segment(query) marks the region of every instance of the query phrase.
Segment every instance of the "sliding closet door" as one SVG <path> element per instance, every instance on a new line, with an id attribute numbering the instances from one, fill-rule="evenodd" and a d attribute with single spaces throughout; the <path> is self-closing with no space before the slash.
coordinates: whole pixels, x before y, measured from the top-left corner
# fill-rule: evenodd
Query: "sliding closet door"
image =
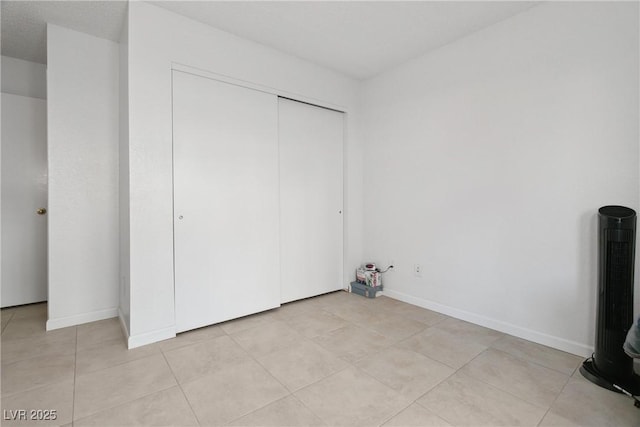
<path id="1" fill-rule="evenodd" d="M 287 302 L 336 290 L 343 288 L 343 133 L 343 113 L 281 98 L 279 103 L 280 181 L 282 302 Z"/>
<path id="2" fill-rule="evenodd" d="M 180 332 L 280 306 L 278 188 L 278 101 L 277 96 L 185 73 L 173 71 L 174 184 L 174 229 L 176 329 Z"/>

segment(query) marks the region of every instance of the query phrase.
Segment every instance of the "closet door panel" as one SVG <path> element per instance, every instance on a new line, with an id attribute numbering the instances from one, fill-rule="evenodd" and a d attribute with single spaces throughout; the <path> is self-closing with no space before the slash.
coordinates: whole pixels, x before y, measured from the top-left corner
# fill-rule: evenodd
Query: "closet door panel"
<path id="1" fill-rule="evenodd" d="M 181 72 L 173 71 L 174 180 L 174 236 L 176 325 L 179 332 L 235 318 L 280 306 L 278 187 L 278 101 L 277 96 Z"/>
<path id="2" fill-rule="evenodd" d="M 343 113 L 281 98 L 279 105 L 280 182 L 282 303 L 342 289 L 343 255 Z"/>

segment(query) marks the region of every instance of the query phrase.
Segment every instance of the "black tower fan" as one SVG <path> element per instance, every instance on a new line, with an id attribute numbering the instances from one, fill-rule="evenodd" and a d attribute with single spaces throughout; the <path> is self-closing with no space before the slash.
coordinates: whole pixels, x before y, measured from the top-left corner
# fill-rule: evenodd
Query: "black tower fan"
<path id="1" fill-rule="evenodd" d="M 597 385 L 619 392 L 621 388 L 634 395 L 640 394 L 640 377 L 634 373 L 633 360 L 623 352 L 623 345 L 627 333 L 633 323 L 634 269 L 636 229 L 636 212 L 630 208 L 619 206 L 606 206 L 599 209 L 599 227 L 598 300 L 595 352 L 592 358 L 584 362 L 580 370 L 583 376 Z"/>

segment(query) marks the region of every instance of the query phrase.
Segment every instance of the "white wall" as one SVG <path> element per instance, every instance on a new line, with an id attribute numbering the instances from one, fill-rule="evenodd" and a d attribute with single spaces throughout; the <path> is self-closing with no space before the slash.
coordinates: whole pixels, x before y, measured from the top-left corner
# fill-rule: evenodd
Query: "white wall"
<path id="1" fill-rule="evenodd" d="M 414 60 L 365 83 L 363 90 L 365 142 L 365 255 L 378 262 L 395 261 L 397 270 L 387 276 L 385 294 L 577 354 L 590 355 L 595 338 L 597 208 L 611 203 L 639 208 L 638 3 L 569 2 L 544 4 Z M 422 264 L 422 277 L 413 275 L 413 264 Z"/>
<path id="2" fill-rule="evenodd" d="M 49 318 L 46 328 L 51 329 L 116 316 L 118 303 L 118 44 L 50 24 L 47 28 L 48 69 L 47 78 L 48 102 L 49 237 Z"/>
<path id="3" fill-rule="evenodd" d="M 360 200 L 361 161 L 356 112 L 357 82 L 307 62 L 215 29 L 143 2 L 132 2 L 129 6 L 129 78 L 130 244 L 131 316 L 129 345 L 133 347 L 173 336 L 175 332 L 173 275 L 171 89 L 171 63 L 178 63 L 291 93 L 346 107 L 348 111 L 346 162 L 347 166 L 347 261 L 345 265 L 345 283 L 351 275 L 351 270 L 360 262 L 361 210 Z"/>
<path id="4" fill-rule="evenodd" d="M 35 98 L 46 99 L 46 65 L 5 56 L 1 56 L 1 84 L 2 92 L 17 95 Z"/>

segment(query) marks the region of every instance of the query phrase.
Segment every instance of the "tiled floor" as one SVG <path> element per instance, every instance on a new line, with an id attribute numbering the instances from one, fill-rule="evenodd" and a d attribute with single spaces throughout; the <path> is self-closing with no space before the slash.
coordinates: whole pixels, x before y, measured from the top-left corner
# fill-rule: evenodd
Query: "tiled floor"
<path id="1" fill-rule="evenodd" d="M 57 420 L 36 425 L 199 425 L 268 426 L 439 426 L 640 426 L 640 411 L 625 397 L 600 388 L 584 380 L 577 371 L 581 358 L 383 297 L 374 300 L 339 292 L 283 306 L 276 310 L 179 335 L 174 339 L 128 351 L 117 319 L 112 319 L 45 333 L 46 304 L 2 310 L 2 393 L 3 425 L 21 425 L 26 423 L 7 420 L 18 409 L 56 409 Z"/>

